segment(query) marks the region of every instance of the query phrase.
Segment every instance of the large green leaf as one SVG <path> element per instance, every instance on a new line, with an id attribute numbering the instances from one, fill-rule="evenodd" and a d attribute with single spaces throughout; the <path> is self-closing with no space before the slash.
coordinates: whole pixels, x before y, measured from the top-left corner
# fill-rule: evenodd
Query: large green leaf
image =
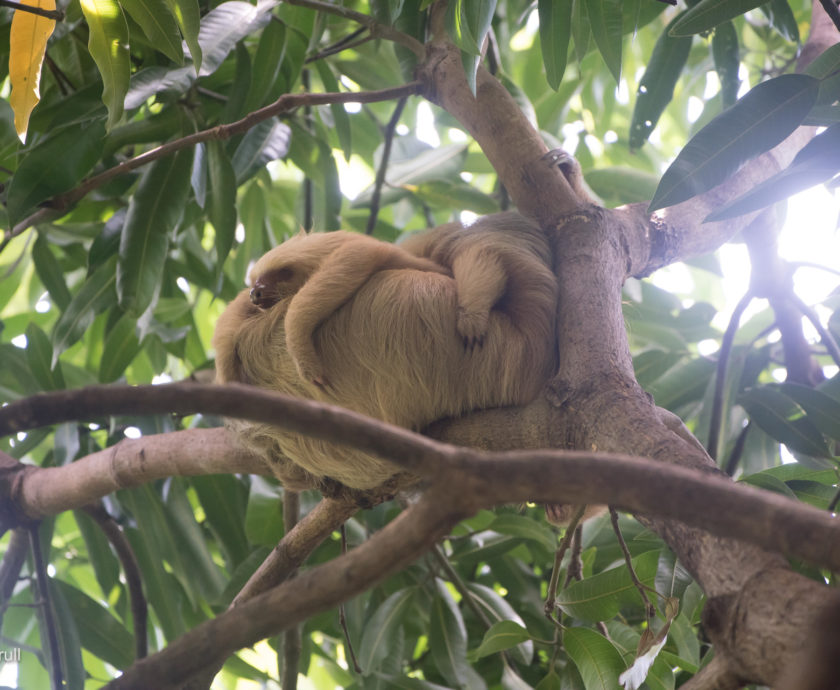
<path id="1" fill-rule="evenodd" d="M 200 30 L 200 11 L 198 0 L 167 0 L 174 15 L 189 50 L 197 74 L 199 73 L 203 57 L 203 52 L 198 39 Z"/>
<path id="2" fill-rule="evenodd" d="M 723 107 L 729 107 L 735 103 L 740 85 L 739 71 L 740 67 L 740 49 L 738 35 L 732 22 L 724 22 L 716 27 L 712 39 L 712 53 L 716 71 L 721 84 L 721 94 Z"/>
<path id="3" fill-rule="evenodd" d="M 390 595 L 376 610 L 365 626 L 358 654 L 359 663 L 366 677 L 379 669 L 383 660 L 393 652 L 392 645 L 397 638 L 397 631 L 405 626 L 407 615 L 414 603 L 415 596 L 417 591 L 415 587 L 410 587 L 398 591 Z"/>
<path id="4" fill-rule="evenodd" d="M 80 4 L 89 28 L 88 46 L 90 53 L 98 68 L 103 82 L 102 100 L 108 110 L 107 129 L 111 129 L 121 117 L 129 81 L 130 65 L 128 26 L 120 6 L 115 0 L 81 0 Z"/>
<path id="5" fill-rule="evenodd" d="M 555 535 L 547 525 L 536 522 L 530 517 L 508 513 L 504 513 L 496 517 L 488 527 L 492 531 L 536 542 L 550 552 L 557 548 L 557 539 Z"/>
<path id="6" fill-rule="evenodd" d="M 467 638 L 465 625 L 460 611 L 452 596 L 443 581 L 435 579 L 436 593 L 432 601 L 429 635 L 429 644 L 432 658 L 438 671 L 446 680 L 452 686 L 479 690 L 486 685 L 472 668 L 466 659 Z"/>
<path id="7" fill-rule="evenodd" d="M 807 418 L 799 416 L 795 403 L 791 398 L 776 389 L 766 386 L 745 390 L 737 401 L 745 408 L 751 419 L 769 435 L 795 452 L 803 453 L 807 455 L 827 458 L 831 455 L 819 430 Z"/>
<path id="8" fill-rule="evenodd" d="M 237 147 L 232 157 L 232 164 L 238 186 L 254 175 L 270 161 L 282 158 L 288 154 L 291 140 L 291 130 L 289 126 L 275 118 L 271 118 L 250 129 L 243 138 Z"/>
<path id="9" fill-rule="evenodd" d="M 60 363 L 53 364 L 53 348 L 48 337 L 44 331 L 33 322 L 30 322 L 26 329 L 26 338 L 27 342 L 26 353 L 30 371 L 44 390 L 59 390 L 65 388 L 65 384 L 62 373 Z"/>
<path id="10" fill-rule="evenodd" d="M 784 383 L 777 386 L 781 391 L 797 403 L 806 413 L 809 420 L 824 434 L 836 440 L 840 440 L 840 402 L 816 389 L 796 383 Z"/>
<path id="11" fill-rule="evenodd" d="M 245 528 L 249 543 L 274 547 L 284 533 L 282 514 L 282 489 L 276 485 L 259 476 L 253 476 L 251 480 L 245 520 Z"/>
<path id="12" fill-rule="evenodd" d="M 622 0 L 584 0 L 593 37 L 600 53 L 616 82 L 620 83 L 622 56 L 622 39 L 623 35 L 622 22 Z"/>
<path id="13" fill-rule="evenodd" d="M 60 591 L 71 611 L 77 627 L 81 643 L 83 647 L 118 669 L 125 669 L 134 662 L 134 644 L 133 637 L 121 623 L 99 603 L 80 590 L 60 580 L 53 580 L 54 584 Z"/>
<path id="14" fill-rule="evenodd" d="M 514 647 L 531 638 L 528 631 L 517 622 L 504 620 L 494 623 L 485 634 L 479 647 L 469 656 L 474 660 Z"/>
<path id="15" fill-rule="evenodd" d="M 625 604 L 641 604 L 641 600 L 626 566 L 620 566 L 576 582 L 558 593 L 556 602 L 558 607 L 574 618 L 590 622 L 609 620 L 617 615 L 621 606 Z M 633 560 L 634 568 L 639 579 L 647 586 L 652 586 L 655 580 L 657 570 L 659 550 L 646 552 Z"/>
<path id="16" fill-rule="evenodd" d="M 676 24 L 670 28 L 671 36 L 686 36 L 703 32 L 711 29 L 722 23 L 740 15 L 763 4 L 767 0 L 702 0 L 686 12 Z"/>
<path id="17" fill-rule="evenodd" d="M 572 16 L 572 0 L 539 0 L 538 7 L 540 21 L 539 26 L 541 47 L 546 77 L 551 88 L 558 90 L 565 72 L 571 36 Z"/>
<path id="18" fill-rule="evenodd" d="M 574 627 L 565 629 L 563 638 L 564 648 L 580 674 L 586 690 L 615 690 L 619 687 L 618 678 L 625 668 L 625 664 L 619 652 L 611 642 L 601 635 L 593 630 L 585 628 Z"/>
<path id="19" fill-rule="evenodd" d="M 483 608 L 489 619 L 495 622 L 504 621 L 510 621 L 525 629 L 526 625 L 524 621 L 507 600 L 490 587 L 476 583 L 468 583 L 467 586 L 474 597 L 477 605 Z M 516 662 L 527 666 L 532 663 L 534 654 L 534 644 L 529 637 L 511 649 L 510 653 Z"/>
<path id="20" fill-rule="evenodd" d="M 240 479 L 233 476 L 219 474 L 192 477 L 189 481 L 195 489 L 206 517 L 206 523 L 219 541 L 224 550 L 231 571 L 248 557 L 249 551 L 248 539 L 245 533 L 244 524 L 247 496 L 247 490 Z"/>
<path id="21" fill-rule="evenodd" d="M 25 213 L 48 198 L 72 189 L 96 163 L 102 151 L 105 132 L 104 118 L 92 117 L 86 121 L 62 128 L 53 135 L 29 150 L 12 176 L 7 195 L 7 208 L 10 221 L 14 223 L 21 219 Z"/>
<path id="22" fill-rule="evenodd" d="M 161 270 L 168 251 L 170 235 L 181 218 L 188 197 L 190 174 L 193 150 L 189 148 L 155 161 L 144 173 L 136 191 L 130 202 L 120 241 L 119 260 L 116 273 L 117 289 L 120 305 L 129 313 L 135 316 L 142 314 L 155 298 L 163 277 Z"/>
<path id="23" fill-rule="evenodd" d="M 116 280 L 115 276 L 117 257 L 113 256 L 97 268 L 95 272 L 87 279 L 60 317 L 52 330 L 53 350 L 53 364 L 61 353 L 80 338 L 90 325 L 96 315 L 116 303 L 116 294 L 115 290 Z"/>
<path id="24" fill-rule="evenodd" d="M 125 10 L 140 26 L 151 45 L 162 52 L 179 65 L 183 63 L 183 52 L 178 24 L 169 2 L 165 0 L 121 0 L 121 5 Z"/>
<path id="25" fill-rule="evenodd" d="M 48 291 L 52 300 L 59 309 L 63 311 L 71 301 L 71 296 L 64 278 L 64 273 L 52 251 L 47 240 L 44 235 L 39 234 L 33 246 L 32 253 L 32 258 L 39 278 Z"/>
<path id="26" fill-rule="evenodd" d="M 640 148 L 649 137 L 665 108 L 672 99 L 674 89 L 688 58 L 692 41 L 691 37 L 672 38 L 666 29 L 658 38 L 639 84 L 631 122 L 629 140 L 631 149 Z M 680 18 L 675 18 L 670 26 Z"/>
<path id="27" fill-rule="evenodd" d="M 756 86 L 735 104 L 704 127 L 689 141 L 665 173 L 649 207 L 650 211 L 673 205 L 709 190 L 727 179 L 746 161 L 772 148 L 788 136 L 802 121 L 816 101 L 820 81 L 805 74 L 788 74 L 764 82 Z"/>
<path id="28" fill-rule="evenodd" d="M 136 319 L 127 314 L 123 314 L 107 332 L 99 370 L 99 380 L 104 383 L 109 383 L 117 380 L 141 350 L 141 345 L 137 335 L 137 326 Z"/>
<path id="29" fill-rule="evenodd" d="M 217 254 L 217 265 L 220 270 L 233 244 L 237 221 L 236 202 L 236 180 L 232 163 L 222 143 L 218 141 L 212 141 L 207 143 L 207 158 L 209 185 L 206 210 L 215 232 L 215 246 Z"/>
<path id="30" fill-rule="evenodd" d="M 840 122 L 815 136 L 797 155 L 787 168 L 766 180 L 723 207 L 706 217 L 705 222 L 725 220 L 766 207 L 810 187 L 828 180 L 840 173 Z"/>

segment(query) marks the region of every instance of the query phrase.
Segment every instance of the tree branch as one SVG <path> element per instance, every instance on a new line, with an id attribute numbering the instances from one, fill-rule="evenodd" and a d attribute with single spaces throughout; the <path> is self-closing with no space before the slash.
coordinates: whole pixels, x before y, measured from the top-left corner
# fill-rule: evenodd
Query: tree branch
<path id="1" fill-rule="evenodd" d="M 104 506 L 100 502 L 83 507 L 84 512 L 93 519 L 115 551 L 122 566 L 130 598 L 135 640 L 135 659 L 144 658 L 148 654 L 147 633 L 148 606 L 143 591 L 141 572 L 134 550 L 118 524 L 108 513 Z"/>
<path id="2" fill-rule="evenodd" d="M 163 386 L 114 387 L 99 386 L 34 396 L 0 408 L 0 434 L 68 420 L 108 414 L 153 414 L 168 410 L 182 414 L 211 413 L 258 421 L 337 443 L 344 443 L 387 459 L 407 471 L 436 480 L 443 478 L 459 491 L 462 508 L 470 514 L 481 507 L 531 500 L 546 503 L 609 504 L 630 512 L 676 520 L 723 537 L 743 540 L 840 571 L 840 521 L 814 508 L 771 493 L 736 484 L 716 473 L 679 467 L 619 453 L 572 451 L 515 451 L 491 454 L 442 444 L 409 431 L 334 406 L 289 397 L 242 385 L 202 386 L 191 384 L 171 384 Z M 662 444 L 661 451 L 672 452 L 672 448 Z"/>
<path id="3" fill-rule="evenodd" d="M 341 103 L 366 103 L 397 99 L 418 93 L 420 83 L 412 82 L 401 86 L 376 91 L 309 94 L 285 94 L 273 103 L 249 114 L 236 122 L 216 126 L 161 145 L 123 162 L 85 181 L 74 189 L 52 198 L 44 203 L 45 208 L 40 209 L 7 231 L 0 247 L 0 253 L 11 239 L 35 224 L 60 217 L 87 194 L 119 176 L 143 166 L 155 160 L 200 143 L 216 140 L 225 140 L 248 130 L 263 121 L 280 114 L 287 113 L 300 107 Z"/>

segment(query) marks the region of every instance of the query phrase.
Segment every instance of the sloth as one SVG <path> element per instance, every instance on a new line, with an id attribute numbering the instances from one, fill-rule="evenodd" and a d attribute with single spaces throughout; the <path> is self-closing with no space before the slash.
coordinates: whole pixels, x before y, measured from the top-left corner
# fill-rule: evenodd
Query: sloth
<path id="1" fill-rule="evenodd" d="M 539 228 L 517 214 L 491 214 L 468 227 L 455 222 L 420 234 L 397 246 L 352 233 L 316 233 L 290 239 L 261 258 L 251 272 L 252 291 L 243 290 L 220 316 L 214 335 L 217 381 L 250 384 L 292 395 L 335 404 L 413 430 L 420 430 L 435 420 L 485 408 L 528 403 L 535 398 L 555 367 L 554 327 L 558 291 L 548 243 Z M 329 486 L 333 480 L 353 489 L 371 489 L 400 476 L 398 467 L 371 454 L 261 424 L 231 421 L 231 426 L 245 446 L 265 458 L 275 475 L 291 490 Z"/>

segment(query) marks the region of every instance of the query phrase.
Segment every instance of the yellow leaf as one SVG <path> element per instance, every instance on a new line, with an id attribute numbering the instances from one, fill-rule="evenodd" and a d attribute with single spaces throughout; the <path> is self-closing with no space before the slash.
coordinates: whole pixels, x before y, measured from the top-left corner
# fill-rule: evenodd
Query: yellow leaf
<path id="1" fill-rule="evenodd" d="M 11 85 L 10 103 L 15 115 L 15 126 L 20 140 L 25 141 L 30 115 L 40 99 L 39 85 L 41 70 L 46 48 L 46 44 L 55 27 L 55 21 L 26 11 L 15 10 L 10 31 L 10 49 L 9 70 Z M 55 10 L 55 0 L 34 0 L 28 4 L 47 10 Z"/>

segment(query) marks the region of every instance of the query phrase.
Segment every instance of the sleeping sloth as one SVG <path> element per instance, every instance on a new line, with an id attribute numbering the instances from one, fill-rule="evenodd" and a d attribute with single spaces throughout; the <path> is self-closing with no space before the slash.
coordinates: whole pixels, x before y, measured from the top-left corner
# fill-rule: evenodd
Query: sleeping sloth
<path id="1" fill-rule="evenodd" d="M 398 246 L 350 232 L 318 233 L 295 236 L 261 257 L 250 273 L 252 289 L 242 291 L 219 318 L 214 335 L 217 381 L 246 383 L 296 396 L 335 404 L 416 431 L 439 419 L 483 408 L 523 404 L 533 400 L 555 368 L 554 335 L 557 289 L 548 242 L 538 227 L 515 213 L 489 215 L 467 227 L 455 222 L 417 235 Z M 393 478 L 400 470 L 380 457 L 261 424 L 235 421 L 230 424 L 245 446 L 263 456 L 279 479 L 290 489 L 323 488 L 331 479 L 353 489 L 372 489 Z"/>

